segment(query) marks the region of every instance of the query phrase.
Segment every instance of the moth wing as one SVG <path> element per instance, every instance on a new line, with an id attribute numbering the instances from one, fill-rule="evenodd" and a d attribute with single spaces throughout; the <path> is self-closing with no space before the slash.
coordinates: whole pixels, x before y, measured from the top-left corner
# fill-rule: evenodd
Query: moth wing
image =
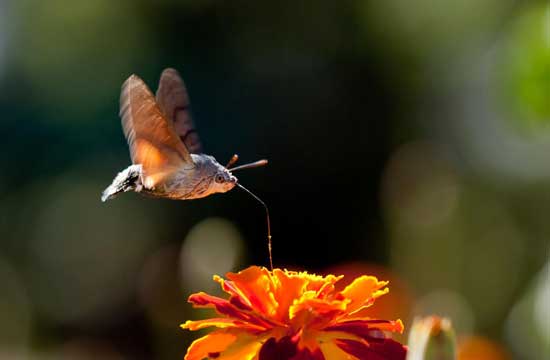
<path id="1" fill-rule="evenodd" d="M 142 170 L 143 182 L 146 187 L 153 188 L 158 184 L 170 177 L 178 169 L 186 165 L 190 167 L 194 166 L 191 156 L 185 146 L 177 135 L 172 122 L 167 120 L 156 102 L 152 93 L 144 82 L 137 75 L 131 75 L 122 86 L 120 101 L 120 114 L 123 130 L 129 145 L 131 157 L 133 164 L 142 164 Z"/>
<path id="2" fill-rule="evenodd" d="M 162 72 L 159 82 L 159 86 L 156 93 L 156 99 L 159 106 L 167 119 L 173 122 L 175 131 L 190 153 L 198 154 L 203 152 L 201 143 L 190 112 L 190 102 L 187 90 L 183 81 L 176 69 L 168 68 Z"/>

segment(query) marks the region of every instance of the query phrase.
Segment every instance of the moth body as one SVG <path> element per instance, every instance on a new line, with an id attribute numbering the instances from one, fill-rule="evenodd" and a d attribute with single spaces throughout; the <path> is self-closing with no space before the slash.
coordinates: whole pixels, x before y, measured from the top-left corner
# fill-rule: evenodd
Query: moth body
<path id="1" fill-rule="evenodd" d="M 102 194 L 101 200 L 104 202 L 111 199 L 115 197 L 119 194 L 123 192 L 133 191 L 140 192 L 142 187 L 140 178 L 141 176 L 141 165 L 132 165 L 117 174 L 110 186 L 106 188 Z"/>
<path id="2" fill-rule="evenodd" d="M 229 169 L 217 162 L 215 158 L 204 153 L 190 113 L 190 103 L 185 84 L 176 70 L 167 68 L 161 75 L 156 95 L 152 93 L 142 79 L 135 75 L 131 75 L 122 86 L 120 98 L 120 114 L 123 131 L 129 146 L 132 165 L 119 173 L 108 188 L 102 193 L 102 202 L 111 199 L 123 192 L 132 191 L 155 197 L 183 200 L 201 198 L 216 193 L 225 193 L 237 185 L 237 178 L 229 171 L 265 165 L 267 161 L 263 160 Z M 235 155 L 227 167 L 239 158 Z"/>
<path id="3" fill-rule="evenodd" d="M 184 167 L 175 170 L 173 174 L 164 181 L 151 187 L 143 183 L 142 176 L 142 165 L 132 165 L 119 173 L 115 178 L 110 186 L 103 192 L 102 201 L 106 201 L 111 199 L 123 192 L 133 191 L 154 197 L 174 199 L 179 200 L 198 199 L 216 193 L 223 193 L 232 189 L 237 183 L 238 179 L 214 159 L 214 157 L 203 154 L 196 155 L 192 154 L 195 165 L 193 168 Z"/>

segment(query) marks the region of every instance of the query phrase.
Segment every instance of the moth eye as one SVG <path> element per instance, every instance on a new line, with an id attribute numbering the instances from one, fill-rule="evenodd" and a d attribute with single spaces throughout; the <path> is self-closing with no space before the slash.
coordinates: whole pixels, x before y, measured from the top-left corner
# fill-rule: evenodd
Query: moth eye
<path id="1" fill-rule="evenodd" d="M 215 181 L 218 183 L 223 183 L 225 179 L 224 178 L 223 174 L 217 174 L 215 177 Z"/>

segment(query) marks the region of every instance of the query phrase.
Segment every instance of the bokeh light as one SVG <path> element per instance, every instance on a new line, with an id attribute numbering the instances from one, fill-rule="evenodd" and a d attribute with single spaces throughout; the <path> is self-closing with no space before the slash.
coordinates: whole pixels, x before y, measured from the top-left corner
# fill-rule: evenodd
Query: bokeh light
<path id="1" fill-rule="evenodd" d="M 458 206 L 460 190 L 460 183 L 449 161 L 439 155 L 436 149 L 427 144 L 415 143 L 402 146 L 389 161 L 383 180 L 383 202 L 387 212 L 388 221 L 393 232 L 390 252 L 395 268 L 422 291 L 457 284 L 461 270 L 460 247 L 460 234 L 451 230 L 456 224 L 455 212 Z M 429 267 L 419 266 L 427 261 L 440 270 L 436 273 Z"/>
<path id="2" fill-rule="evenodd" d="M 511 356 L 503 346 L 489 339 L 478 336 L 473 336 L 464 338 L 459 341 L 457 360 L 512 360 Z"/>
<path id="3" fill-rule="evenodd" d="M 35 221 L 30 235 L 29 252 L 30 265 L 26 275 L 31 283 L 31 294 L 43 315 L 64 323 L 76 323 L 80 324 L 104 322 L 114 320 L 110 312 L 125 303 L 133 296 L 135 279 L 143 258 L 156 239 L 151 226 L 154 219 L 146 216 L 145 212 L 130 205 L 116 208 L 98 201 L 100 185 L 79 176 L 67 174 L 63 177 L 44 181 L 36 185 L 32 191 L 32 211 Z M 83 200 L 87 205 L 82 207 Z"/>
<path id="4" fill-rule="evenodd" d="M 151 320 L 157 325 L 175 329 L 180 323 L 178 319 L 182 314 L 186 300 L 186 296 L 181 289 L 181 283 L 179 269 L 179 256 L 180 252 L 178 247 L 169 245 L 161 248 L 150 255 L 145 262 L 141 274 L 138 285 L 139 299 L 141 305 L 145 307 Z"/>
<path id="5" fill-rule="evenodd" d="M 211 293 L 219 290 L 219 284 L 212 281 L 213 274 L 224 275 L 226 272 L 234 270 L 243 254 L 244 249 L 242 237 L 236 226 L 227 220 L 219 218 L 209 218 L 202 221 L 193 227 L 187 236 L 181 249 L 180 264 L 180 269 L 184 286 L 192 292 L 203 291 Z"/>
<path id="6" fill-rule="evenodd" d="M 402 146 L 393 156 L 386 170 L 384 186 L 384 199 L 391 212 L 395 212 L 404 223 L 410 226 L 424 228 L 430 228 L 446 222 L 452 216 L 458 205 L 460 186 L 459 180 L 454 171 L 451 164 L 443 158 L 437 155 L 438 150 L 428 144 L 416 143 L 410 143 Z"/>
<path id="7" fill-rule="evenodd" d="M 459 293 L 454 291 L 442 289 L 437 289 L 422 296 L 416 301 L 414 310 L 411 312 L 416 316 L 426 316 L 434 314 L 437 316 L 453 319 L 453 327 L 455 331 L 461 334 L 471 334 L 475 328 L 475 315 L 471 306 L 465 298 Z"/>
<path id="8" fill-rule="evenodd" d="M 530 282 L 522 296 L 512 309 L 508 317 L 505 332 L 511 348 L 521 359 L 536 359 L 550 356 L 550 327 L 549 316 L 550 263 L 547 263 Z"/>

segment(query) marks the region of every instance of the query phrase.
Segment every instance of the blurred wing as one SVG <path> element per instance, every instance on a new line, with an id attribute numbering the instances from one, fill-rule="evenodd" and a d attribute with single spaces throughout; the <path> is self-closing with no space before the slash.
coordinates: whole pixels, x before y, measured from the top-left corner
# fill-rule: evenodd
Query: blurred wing
<path id="1" fill-rule="evenodd" d="M 159 85 L 156 95 L 156 99 L 159 106 L 165 115 L 167 119 L 173 122 L 176 133 L 183 142 L 190 153 L 202 153 L 202 146 L 191 116 L 190 109 L 190 103 L 188 94 L 184 83 L 176 69 L 168 68 L 163 71 L 160 78 Z"/>
<path id="2" fill-rule="evenodd" d="M 172 123 L 167 121 L 146 84 L 137 75 L 132 75 L 123 83 L 120 100 L 120 113 L 123 130 L 128 143 L 133 164 L 142 164 L 144 185 L 151 188 L 173 174 L 176 170 L 187 164 L 191 167 L 194 165 L 190 155 L 185 146 L 176 134 Z"/>

